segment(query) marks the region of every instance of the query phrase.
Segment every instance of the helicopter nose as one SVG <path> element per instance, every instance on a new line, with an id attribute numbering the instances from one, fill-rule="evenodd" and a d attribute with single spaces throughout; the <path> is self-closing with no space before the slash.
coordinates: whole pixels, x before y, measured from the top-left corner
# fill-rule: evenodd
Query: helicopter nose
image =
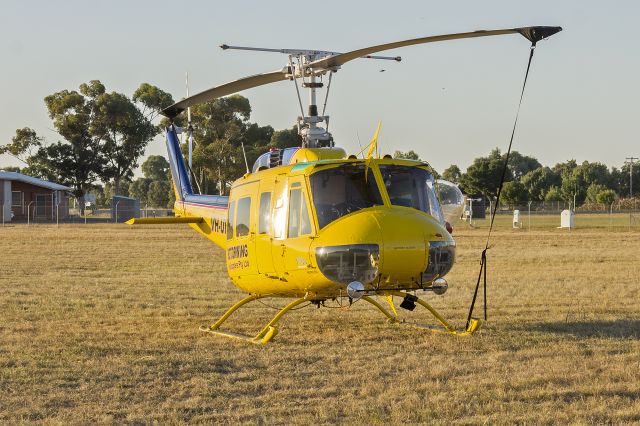
<path id="1" fill-rule="evenodd" d="M 333 281 L 345 284 L 355 281 L 366 283 L 380 280 L 393 285 L 412 283 L 426 283 L 444 275 L 453 264 L 455 243 L 450 235 L 442 225 L 431 217 L 421 212 L 403 208 L 386 208 L 358 212 L 342 218 L 324 228 L 314 243 L 314 249 L 318 266 L 325 276 Z"/>

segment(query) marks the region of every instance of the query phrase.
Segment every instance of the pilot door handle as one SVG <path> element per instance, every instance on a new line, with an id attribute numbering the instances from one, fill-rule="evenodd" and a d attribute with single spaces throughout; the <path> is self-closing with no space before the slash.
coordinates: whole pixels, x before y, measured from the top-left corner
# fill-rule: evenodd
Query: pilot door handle
<path id="1" fill-rule="evenodd" d="M 285 257 L 284 256 L 286 251 L 286 245 L 283 243 L 280 244 L 281 250 L 281 256 Z"/>

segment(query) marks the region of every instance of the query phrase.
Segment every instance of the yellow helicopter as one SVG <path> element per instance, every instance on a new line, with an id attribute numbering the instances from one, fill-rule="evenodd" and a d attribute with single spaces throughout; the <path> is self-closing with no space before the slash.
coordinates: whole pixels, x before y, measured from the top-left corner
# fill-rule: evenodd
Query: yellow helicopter
<path id="1" fill-rule="evenodd" d="M 419 303 L 436 318 L 440 326 L 415 326 L 458 335 L 471 335 L 481 326 L 481 319 L 472 319 L 464 330 L 457 330 L 424 300 L 415 295 L 418 290 L 443 295 L 449 286 L 444 278 L 455 262 L 455 245 L 448 219 L 459 215 L 464 202 L 462 194 L 455 184 L 435 180 L 428 163 L 374 156 L 380 125 L 365 157 L 359 158 L 336 146 L 328 128 L 329 116 L 317 113 L 316 90 L 324 86 L 317 78 L 329 73 L 327 96 L 333 73 L 352 59 L 363 58 L 401 61 L 400 57 L 371 56 L 376 52 L 412 45 L 448 40 L 520 33 L 533 43 L 557 33 L 562 28 L 541 26 L 432 36 L 379 45 L 344 53 L 311 50 L 269 49 L 222 45 L 222 49 L 231 49 L 280 52 L 289 55 L 288 65 L 281 70 L 240 79 L 191 96 L 163 110 L 163 114 L 172 119 L 193 105 L 254 87 L 285 80 L 294 80 L 301 107 L 299 85 L 310 90 L 308 113 L 299 117 L 298 123 L 303 142 L 300 148 L 274 149 L 261 155 L 249 171 L 233 183 L 228 196 L 195 194 L 191 186 L 190 175 L 181 152 L 177 126 L 170 124 L 165 133 L 176 198 L 174 207 L 175 217 L 131 219 L 128 224 L 186 223 L 225 250 L 228 273 L 234 284 L 249 294 L 203 331 L 256 343 L 268 343 L 277 333 L 277 323 L 286 312 L 304 303 L 322 306 L 328 301 L 348 299 L 349 303 L 361 300 L 373 305 L 392 323 L 402 323 L 393 301 L 394 296 L 402 298 L 401 307 L 412 311 Z M 221 326 L 234 312 L 250 302 L 265 298 L 295 298 L 253 337 L 222 330 Z M 388 307 L 373 297 L 385 296 Z"/>

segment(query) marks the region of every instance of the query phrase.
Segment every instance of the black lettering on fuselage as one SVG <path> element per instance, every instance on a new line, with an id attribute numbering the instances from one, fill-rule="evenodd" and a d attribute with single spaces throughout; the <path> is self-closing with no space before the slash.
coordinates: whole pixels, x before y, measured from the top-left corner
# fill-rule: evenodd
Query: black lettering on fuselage
<path id="1" fill-rule="evenodd" d="M 211 223 L 211 228 L 212 232 L 218 233 L 226 235 L 227 233 L 227 222 L 225 218 L 225 220 L 221 219 L 212 218 Z"/>
<path id="2" fill-rule="evenodd" d="M 228 248 L 227 251 L 227 259 L 230 260 L 248 257 L 248 249 L 247 244 L 242 244 L 244 245 L 233 246 Z"/>

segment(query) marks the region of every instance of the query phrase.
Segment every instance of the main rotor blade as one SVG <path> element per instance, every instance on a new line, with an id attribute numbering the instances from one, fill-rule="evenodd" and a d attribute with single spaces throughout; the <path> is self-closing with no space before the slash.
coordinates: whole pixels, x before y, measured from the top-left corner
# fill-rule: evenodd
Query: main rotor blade
<path id="1" fill-rule="evenodd" d="M 186 98 L 162 110 L 162 115 L 171 118 L 175 117 L 186 109 L 191 106 L 209 101 L 244 90 L 259 86 L 268 84 L 288 79 L 289 69 L 286 67 L 283 69 L 267 73 L 250 76 L 237 80 L 209 89 Z"/>
<path id="2" fill-rule="evenodd" d="M 307 66 L 314 70 L 328 70 L 335 69 L 352 60 L 374 53 L 386 50 L 413 45 L 458 39 L 492 36 L 519 33 L 531 41 L 536 42 L 542 39 L 550 36 L 562 30 L 561 27 L 536 26 L 534 27 L 528 27 L 508 29 L 490 30 L 483 30 L 471 32 L 432 36 L 425 37 L 401 41 L 383 44 L 360 49 L 344 53 L 309 63 Z"/>

